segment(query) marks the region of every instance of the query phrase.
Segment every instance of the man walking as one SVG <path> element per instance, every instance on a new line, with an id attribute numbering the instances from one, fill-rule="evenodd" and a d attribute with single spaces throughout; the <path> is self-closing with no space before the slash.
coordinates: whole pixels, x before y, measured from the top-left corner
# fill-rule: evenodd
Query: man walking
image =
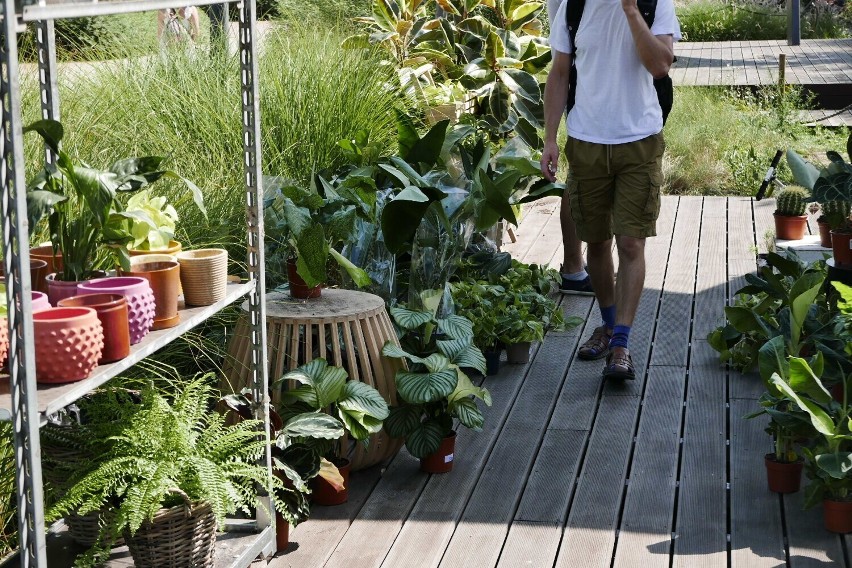
<path id="1" fill-rule="evenodd" d="M 629 350 L 629 335 L 640 300 L 645 278 L 644 239 L 655 235 L 660 203 L 661 165 L 664 148 L 662 113 L 652 79 L 666 76 L 673 61 L 673 42 L 681 38 L 672 0 L 658 0 L 652 27 L 648 28 L 635 0 L 586 0 L 581 21 L 573 43 L 566 22 L 566 4 L 574 0 L 564 0 L 553 20 L 550 38 L 553 60 L 545 90 L 545 144 L 541 160 L 542 174 L 553 180 L 560 154 L 556 139 L 559 123 L 565 111 L 572 63 L 577 67 L 575 102 L 567 117 L 568 139 L 565 150 L 570 167 L 566 192 L 578 239 L 588 243 L 588 270 L 603 322 L 577 353 L 581 359 L 607 358 L 602 377 L 609 379 L 635 379 L 635 370 Z M 619 256 L 619 276 L 615 284 L 611 244 L 614 235 Z"/>

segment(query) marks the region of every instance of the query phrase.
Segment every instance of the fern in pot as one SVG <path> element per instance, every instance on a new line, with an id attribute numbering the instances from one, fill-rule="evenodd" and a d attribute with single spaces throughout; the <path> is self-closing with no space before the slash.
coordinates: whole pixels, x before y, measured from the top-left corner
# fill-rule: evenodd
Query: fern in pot
<path id="1" fill-rule="evenodd" d="M 255 498 L 257 486 L 272 487 L 276 508 L 283 509 L 284 505 L 277 496 L 285 489 L 281 481 L 271 477 L 258 461 L 266 450 L 267 442 L 259 433 L 262 423 L 256 420 L 244 420 L 234 425 L 227 425 L 224 417 L 212 410 L 216 398 L 209 384 L 211 377 L 206 375 L 187 384 L 171 401 L 151 386 L 143 390 L 139 406 L 126 421 L 112 424 L 115 429 L 105 449 L 91 460 L 80 464 L 73 473 L 68 491 L 49 511 L 53 518 L 75 511 L 80 514 L 106 509 L 110 510 L 94 546 L 76 560 L 75 566 L 94 566 L 108 558 L 110 548 L 119 536 L 124 536 L 137 567 L 170 565 L 192 567 L 212 566 L 217 527 L 223 527 L 226 516 L 239 510 L 247 514 L 259 504 Z"/>

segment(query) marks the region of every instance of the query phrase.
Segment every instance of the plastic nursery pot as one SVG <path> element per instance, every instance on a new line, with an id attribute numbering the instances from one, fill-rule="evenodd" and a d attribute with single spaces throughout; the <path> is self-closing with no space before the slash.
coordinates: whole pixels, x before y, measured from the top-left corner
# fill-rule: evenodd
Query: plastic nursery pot
<path id="1" fill-rule="evenodd" d="M 152 250 L 148 249 L 133 249 L 127 250 L 132 257 L 153 254 L 162 254 L 173 255 L 182 250 L 182 246 L 179 241 L 171 240 L 166 248 Z"/>
<path id="2" fill-rule="evenodd" d="M 847 232 L 831 231 L 831 239 L 834 259 L 837 266 L 852 267 L 852 233 Z"/>
<path id="3" fill-rule="evenodd" d="M 178 311 L 178 302 L 180 282 L 180 264 L 175 261 L 166 261 L 164 262 L 155 262 L 133 265 L 129 272 L 122 271 L 122 275 L 142 277 L 148 281 L 154 295 L 155 303 L 155 311 L 152 330 L 171 328 L 180 323 L 180 315 Z"/>
<path id="4" fill-rule="evenodd" d="M 764 460 L 767 473 L 767 478 L 769 490 L 778 493 L 794 493 L 799 491 L 801 483 L 801 475 L 803 467 L 803 460 L 798 460 L 795 462 L 785 462 L 777 461 L 774 453 L 767 453 Z"/>
<path id="5" fill-rule="evenodd" d="M 451 431 L 442 441 L 439 447 L 435 452 L 420 459 L 420 470 L 429 473 L 445 473 L 452 470 L 454 458 L 454 449 L 456 437 L 456 431 Z"/>
<path id="6" fill-rule="evenodd" d="M 312 287 L 308 287 L 303 278 L 297 273 L 296 259 L 287 259 L 287 270 L 290 294 L 292 298 L 301 299 L 311 299 L 321 297 L 321 285 L 317 285 Z"/>
<path id="7" fill-rule="evenodd" d="M 529 362 L 530 356 L 531 342 L 519 342 L 519 343 L 506 344 L 507 362 L 510 364 L 525 364 Z"/>
<path id="8" fill-rule="evenodd" d="M 106 293 L 123 295 L 127 301 L 130 338 L 131 345 L 139 343 L 149 332 L 153 323 L 155 311 L 155 304 L 154 295 L 147 280 L 140 277 L 131 277 L 110 277 L 93 280 L 83 283 L 79 287 L 80 294 L 101 294 Z"/>
<path id="9" fill-rule="evenodd" d="M 820 246 L 827 248 L 832 248 L 831 235 L 831 231 L 830 226 L 827 222 L 823 222 L 817 221 L 820 239 Z"/>
<path id="10" fill-rule="evenodd" d="M 97 365 L 103 351 L 103 329 L 94 309 L 83 307 L 57 307 L 34 313 L 33 320 L 35 342 L 36 380 L 40 383 L 60 383 L 80 381 L 86 379 Z"/>
<path id="11" fill-rule="evenodd" d="M 211 305 L 224 298 L 227 292 L 227 275 L 228 257 L 226 249 L 210 249 L 185 250 L 176 254 L 180 267 L 180 282 L 183 289 L 184 300 L 187 305 L 200 306 Z"/>
<path id="12" fill-rule="evenodd" d="M 823 515 L 825 528 L 829 531 L 837 533 L 848 533 L 852 532 L 852 501 L 838 501 L 827 499 L 823 499 Z"/>
<path id="13" fill-rule="evenodd" d="M 350 460 L 344 458 L 333 460 L 333 462 L 338 469 L 344 481 L 344 488 L 339 491 L 331 484 L 323 478 L 318 476 L 313 478 L 311 482 L 312 493 L 311 497 L 314 504 L 326 506 L 330 506 L 342 504 L 348 501 L 349 481 L 351 466 Z"/>
<path id="14" fill-rule="evenodd" d="M 807 226 L 807 215 L 797 216 L 787 216 L 774 214 L 777 240 L 799 240 L 803 239 Z"/>
<path id="15" fill-rule="evenodd" d="M 124 296 L 119 294 L 86 294 L 63 299 L 59 303 L 59 307 L 88 307 L 95 310 L 103 328 L 104 344 L 99 364 L 103 364 L 120 360 L 128 356 L 130 352 L 130 334 L 127 302 Z"/>
<path id="16" fill-rule="evenodd" d="M 276 546 L 277 552 L 284 552 L 289 546 L 289 535 L 290 527 L 289 523 L 280 513 L 276 512 Z"/>
<path id="17" fill-rule="evenodd" d="M 501 349 L 497 348 L 496 349 L 485 351 L 483 353 L 486 365 L 486 375 L 489 376 L 496 375 L 499 371 L 500 363 Z"/>

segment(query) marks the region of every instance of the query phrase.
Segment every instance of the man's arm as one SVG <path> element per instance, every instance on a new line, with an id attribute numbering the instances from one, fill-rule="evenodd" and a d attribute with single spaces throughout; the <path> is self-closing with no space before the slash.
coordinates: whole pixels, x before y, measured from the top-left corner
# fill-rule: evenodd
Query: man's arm
<path id="1" fill-rule="evenodd" d="M 622 0 L 622 7 L 626 17 L 641 61 L 645 68 L 656 78 L 664 77 L 669 71 L 674 59 L 673 40 L 672 35 L 663 35 L 657 36 L 653 35 L 638 9 L 636 0 Z"/>
<path id="2" fill-rule="evenodd" d="M 556 181 L 555 175 L 557 170 L 560 151 L 556 141 L 560 123 L 564 115 L 567 102 L 569 78 L 572 61 L 572 55 L 553 50 L 552 64 L 545 84 L 544 99 L 545 139 L 540 165 L 543 176 L 550 181 Z"/>

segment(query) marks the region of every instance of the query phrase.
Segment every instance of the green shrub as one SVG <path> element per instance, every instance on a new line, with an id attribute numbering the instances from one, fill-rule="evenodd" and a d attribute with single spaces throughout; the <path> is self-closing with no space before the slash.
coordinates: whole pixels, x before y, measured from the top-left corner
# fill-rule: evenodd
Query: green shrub
<path id="1" fill-rule="evenodd" d="M 684 41 L 702 42 L 713 41 L 734 41 L 783 39 L 787 38 L 787 18 L 784 4 L 749 2 L 726 3 L 720 0 L 699 0 L 679 7 L 677 12 L 680 23 Z M 850 33 L 849 21 L 840 17 L 840 8 L 823 0 L 816 0 L 808 4 L 803 5 L 801 19 L 801 37 L 807 39 L 849 37 Z"/>

